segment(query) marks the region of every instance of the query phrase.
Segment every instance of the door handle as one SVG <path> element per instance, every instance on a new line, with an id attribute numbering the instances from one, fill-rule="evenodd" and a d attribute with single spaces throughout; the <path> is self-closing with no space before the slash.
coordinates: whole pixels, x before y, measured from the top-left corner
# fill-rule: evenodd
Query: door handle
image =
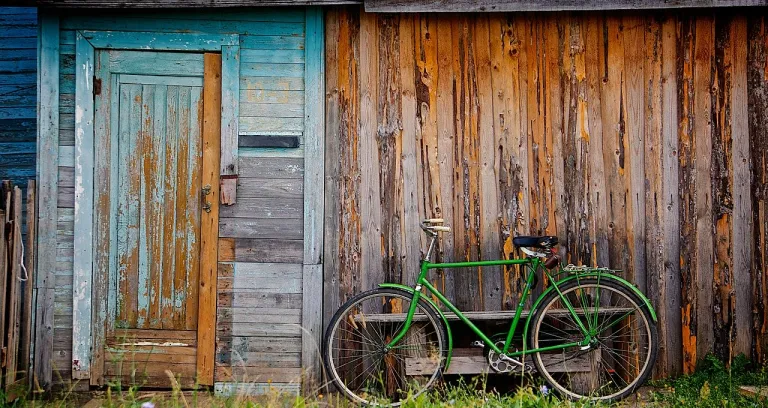
<path id="1" fill-rule="evenodd" d="M 211 203 L 207 201 L 207 196 L 211 194 L 211 185 L 208 184 L 202 187 L 203 201 L 203 209 L 206 213 L 210 213 L 211 211 Z"/>

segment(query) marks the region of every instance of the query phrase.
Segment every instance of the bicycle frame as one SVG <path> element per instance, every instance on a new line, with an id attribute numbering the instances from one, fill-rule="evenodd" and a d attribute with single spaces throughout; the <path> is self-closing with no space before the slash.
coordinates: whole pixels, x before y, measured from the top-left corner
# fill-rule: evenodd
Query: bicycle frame
<path id="1" fill-rule="evenodd" d="M 541 267 L 543 263 L 539 258 L 526 258 L 503 260 L 475 261 L 444 263 L 431 263 L 428 259 L 422 260 L 420 271 L 413 293 L 413 300 L 409 308 L 403 328 L 389 343 L 388 347 L 393 348 L 405 335 L 412 323 L 414 314 L 420 298 L 422 294 L 420 289 L 424 288 L 441 302 L 475 333 L 487 346 L 497 353 L 511 357 L 515 357 L 530 353 L 542 352 L 567 348 L 587 346 L 591 340 L 590 334 L 579 318 L 571 303 L 563 296 L 551 275 L 545 270 L 547 276 L 574 318 L 585 337 L 583 341 L 567 343 L 534 349 L 526 350 L 525 343 L 522 351 L 509 352 L 511 341 L 517 330 L 525 303 L 529 296 L 535 278 L 535 274 Z M 529 273 L 503 348 L 496 346 L 494 342 L 473 323 L 437 289 L 429 283 L 426 277 L 430 269 L 443 269 L 466 268 L 490 266 L 510 266 L 512 265 L 524 266 L 529 269 Z"/>

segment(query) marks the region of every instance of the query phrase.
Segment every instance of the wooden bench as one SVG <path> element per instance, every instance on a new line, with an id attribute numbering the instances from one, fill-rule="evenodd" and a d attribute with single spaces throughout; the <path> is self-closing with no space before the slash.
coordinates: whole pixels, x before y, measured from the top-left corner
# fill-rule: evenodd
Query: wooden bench
<path id="1" fill-rule="evenodd" d="M 515 311 L 481 311 L 477 312 L 462 312 L 470 321 L 499 321 L 512 320 L 515 315 Z M 355 321 L 380 322 L 393 322 L 404 321 L 407 315 L 406 313 L 383 313 L 381 314 L 372 314 L 356 315 Z M 615 307 L 613 308 L 601 308 L 598 314 L 617 314 L 631 312 L 633 308 L 621 308 Z M 562 317 L 570 315 L 570 312 L 566 309 L 555 309 L 550 312 L 552 315 Z M 444 312 L 445 316 L 448 321 L 460 321 L 459 317 L 455 314 L 451 312 Z M 414 322 L 425 321 L 427 316 L 423 313 L 415 313 L 413 319 Z M 527 318 L 530 314 L 530 311 L 526 310 L 521 313 L 521 319 Z M 576 311 L 577 315 L 584 315 L 580 309 Z"/>
<path id="2" fill-rule="evenodd" d="M 490 367 L 482 349 L 476 348 L 459 348 L 454 349 L 450 364 L 444 374 L 460 374 L 465 375 L 492 374 L 496 373 Z M 556 355 L 542 355 L 543 362 L 548 367 L 550 372 L 567 372 L 574 373 L 591 371 L 591 364 L 587 355 L 573 358 L 564 363 L 559 362 Z M 430 375 L 434 369 L 434 363 L 427 358 L 406 358 L 406 375 Z M 533 362 L 530 356 L 526 356 L 526 362 L 533 365 Z"/>
<path id="3" fill-rule="evenodd" d="M 489 374 L 495 373 L 490 367 L 482 349 L 478 348 L 456 348 L 453 352 L 451 362 L 445 374 L 459 374 L 466 375 Z M 569 359 L 564 363 L 560 361 L 561 357 L 556 354 L 542 354 L 542 360 L 550 372 L 587 373 L 591 371 L 591 363 L 588 355 Z M 516 311 L 479 311 L 462 313 L 471 321 L 502 321 L 513 320 Z M 354 321 L 369 323 L 381 323 L 400 322 L 404 321 L 407 315 L 406 313 L 383 313 L 379 314 L 357 314 Z M 429 369 L 434 369 L 434 363 L 427 358 L 406 358 L 406 375 L 427 375 L 431 373 Z M 601 308 L 598 314 L 619 315 L 631 312 L 633 308 Z M 566 309 L 555 309 L 549 312 L 555 316 L 570 316 L 570 311 Z M 413 318 L 413 322 L 424 322 L 427 318 L 425 313 L 416 313 Z M 444 312 L 447 320 L 451 322 L 460 320 L 458 316 L 451 312 Z M 530 310 L 522 311 L 521 318 L 527 318 L 530 314 Z M 532 357 L 526 356 L 526 362 L 533 365 Z M 577 308 L 576 315 L 584 315 L 583 311 Z"/>

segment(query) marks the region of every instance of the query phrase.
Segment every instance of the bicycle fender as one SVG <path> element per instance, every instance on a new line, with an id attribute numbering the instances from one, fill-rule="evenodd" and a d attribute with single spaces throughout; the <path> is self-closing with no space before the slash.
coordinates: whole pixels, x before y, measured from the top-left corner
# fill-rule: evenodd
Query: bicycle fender
<path id="1" fill-rule="evenodd" d="M 427 296 L 422 296 L 419 298 L 425 300 L 437 311 L 439 315 L 442 319 L 446 328 L 448 339 L 448 350 L 446 362 L 444 369 L 446 372 L 451 362 L 452 352 L 452 335 L 451 328 L 446 317 L 439 307 L 438 308 L 434 301 Z M 405 285 L 392 283 L 383 283 L 378 285 L 381 288 L 390 288 L 402 290 L 412 294 L 415 292 L 413 288 Z"/>
<path id="2" fill-rule="evenodd" d="M 611 279 L 620 283 L 626 286 L 644 302 L 649 311 L 654 322 L 658 322 L 656 313 L 650 301 L 637 287 L 621 277 L 612 274 L 596 271 L 583 273 L 563 279 L 557 282 L 559 285 L 573 280 L 587 278 Z M 538 308 L 539 304 L 546 295 L 555 290 L 554 286 L 549 286 L 536 300 L 531 308 L 531 312 L 527 318 L 523 334 L 524 346 L 527 342 L 529 326 L 535 310 Z"/>

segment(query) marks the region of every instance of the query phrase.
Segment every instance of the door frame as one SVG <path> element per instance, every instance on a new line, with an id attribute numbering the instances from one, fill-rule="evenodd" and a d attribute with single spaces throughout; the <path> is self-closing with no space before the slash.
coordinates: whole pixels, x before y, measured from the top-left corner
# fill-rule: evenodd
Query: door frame
<path id="1" fill-rule="evenodd" d="M 95 81 L 95 50 L 187 51 L 205 53 L 221 53 L 220 104 L 228 109 L 219 109 L 221 126 L 219 142 L 229 141 L 238 134 L 240 49 L 238 35 L 218 35 L 175 33 L 102 31 L 78 30 L 76 34 L 75 107 L 75 180 L 73 299 L 72 379 L 89 379 L 92 385 L 102 385 L 104 356 L 103 347 L 106 321 L 107 275 L 100 272 L 110 267 L 109 238 L 111 234 L 109 221 L 111 188 L 96 188 L 109 186 L 107 179 L 111 169 L 110 160 L 99 160 L 104 156 L 95 153 L 95 127 L 109 126 L 103 118 L 94 118 L 95 96 L 107 94 L 109 85 Z M 212 386 L 214 369 L 216 295 L 215 288 L 217 256 L 213 256 L 212 279 L 204 280 L 205 273 L 201 262 L 199 319 L 205 315 L 213 316 L 212 324 L 198 325 L 198 354 L 197 365 L 198 383 Z M 216 170 L 208 173 L 215 177 L 216 184 L 208 177 L 217 193 L 219 170 L 216 162 Z M 204 292 L 213 297 L 202 302 Z M 214 246 L 213 255 L 217 252 L 216 242 L 208 244 Z M 207 178 L 205 162 L 203 180 Z"/>

